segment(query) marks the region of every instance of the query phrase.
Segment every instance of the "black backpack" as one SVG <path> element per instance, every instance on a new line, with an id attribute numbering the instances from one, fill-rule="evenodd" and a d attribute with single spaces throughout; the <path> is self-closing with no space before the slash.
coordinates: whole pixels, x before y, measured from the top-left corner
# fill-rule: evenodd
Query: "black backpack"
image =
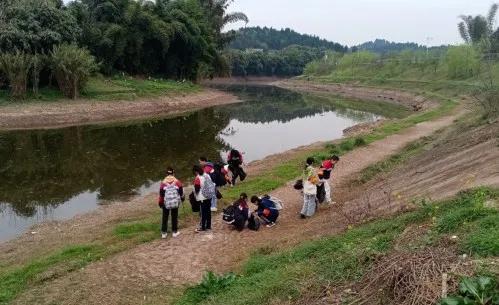
<path id="1" fill-rule="evenodd" d="M 258 218 L 253 215 L 249 218 L 248 223 L 248 229 L 255 231 L 258 231 L 259 229 L 261 224 L 259 218 Z"/>
<path id="2" fill-rule="evenodd" d="M 226 185 L 227 183 L 225 176 L 222 172 L 223 164 L 217 163 L 215 164 L 214 165 L 214 170 L 213 174 L 212 179 L 215 183 L 217 187 L 222 187 Z"/>
<path id="3" fill-rule="evenodd" d="M 200 202 L 196 200 L 194 192 L 191 192 L 189 196 L 189 201 L 191 205 L 192 211 L 195 212 L 199 212 L 200 210 Z"/>
<path id="4" fill-rule="evenodd" d="M 243 214 L 240 209 L 236 206 L 235 205 L 231 205 L 223 210 L 222 218 L 226 223 L 234 226 L 236 230 L 241 231 L 244 229 L 245 223 L 246 222 Z"/>

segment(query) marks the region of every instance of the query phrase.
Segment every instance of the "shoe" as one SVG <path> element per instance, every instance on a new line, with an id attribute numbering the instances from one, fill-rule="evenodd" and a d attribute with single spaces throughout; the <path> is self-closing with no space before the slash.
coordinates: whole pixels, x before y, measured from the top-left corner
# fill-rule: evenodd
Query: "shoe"
<path id="1" fill-rule="evenodd" d="M 276 225 L 276 223 L 274 222 L 272 222 L 268 224 L 265 226 L 268 228 L 270 228 Z"/>
<path id="2" fill-rule="evenodd" d="M 219 210 L 215 207 L 213 207 L 209 210 L 211 210 L 211 212 L 216 212 Z"/>
<path id="3" fill-rule="evenodd" d="M 178 232 L 175 232 L 171 235 L 175 238 L 178 237 L 180 234 L 180 232 L 176 231 Z"/>
<path id="4" fill-rule="evenodd" d="M 166 239 L 168 234 L 166 233 L 162 233 L 161 236 L 162 239 Z"/>
<path id="5" fill-rule="evenodd" d="M 306 216 L 302 214 L 300 214 L 300 218 L 302 219 L 306 219 Z"/>
<path id="6" fill-rule="evenodd" d="M 205 230 L 201 228 L 197 228 L 196 227 L 195 232 L 198 233 L 206 231 L 207 230 Z"/>

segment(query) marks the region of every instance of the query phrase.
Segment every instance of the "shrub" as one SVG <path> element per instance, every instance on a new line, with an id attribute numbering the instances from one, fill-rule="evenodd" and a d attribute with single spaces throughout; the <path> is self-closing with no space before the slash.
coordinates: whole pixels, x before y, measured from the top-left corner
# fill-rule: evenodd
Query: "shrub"
<path id="1" fill-rule="evenodd" d="M 455 46 L 449 48 L 447 52 L 446 57 L 447 69 L 448 77 L 452 79 L 466 79 L 474 76 L 478 74 L 480 66 L 480 60 L 479 55 L 475 49 L 471 46 Z"/>
<path id="2" fill-rule="evenodd" d="M 84 86 L 90 75 L 97 70 L 98 67 L 94 58 L 87 49 L 83 49 L 74 44 L 61 44 L 63 45 L 56 46 L 51 53 L 52 68 L 59 87 L 63 94 L 67 97 L 74 99 L 78 97 L 81 90 Z"/>
<path id="3" fill-rule="evenodd" d="M 11 92 L 12 98 L 24 98 L 26 95 L 29 72 L 31 68 L 32 64 L 32 56 L 23 52 L 17 51 L 13 53 L 5 53 L 0 55 L 0 68 L 5 74 L 8 80 Z"/>
<path id="4" fill-rule="evenodd" d="M 440 305 L 489 305 L 498 304 L 499 300 L 499 287 L 497 282 L 495 279 L 481 276 L 476 278 L 465 278 L 460 282 L 458 295 L 447 297 L 439 302 Z"/>

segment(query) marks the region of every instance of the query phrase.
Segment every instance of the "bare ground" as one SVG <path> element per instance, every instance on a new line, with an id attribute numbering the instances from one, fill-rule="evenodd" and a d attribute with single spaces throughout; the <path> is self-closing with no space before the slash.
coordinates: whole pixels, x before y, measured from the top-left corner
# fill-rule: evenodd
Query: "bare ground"
<path id="1" fill-rule="evenodd" d="M 84 100 L 61 102 L 53 102 L 0 106 L 0 130 L 48 128 L 58 128 L 66 126 L 102 123 L 154 117 L 159 117 L 212 106 L 239 102 L 235 96 L 217 90 L 205 89 L 198 93 L 183 95 L 164 96 L 156 98 L 144 99 L 133 101 L 94 101 Z"/>
<path id="2" fill-rule="evenodd" d="M 434 121 L 419 124 L 402 132 L 349 153 L 344 156 L 335 170 L 333 181 L 333 188 L 338 205 L 322 208 L 314 218 L 304 221 L 297 218 L 302 202 L 300 194 L 294 191 L 290 185 L 278 189 L 272 194 L 284 200 L 286 207 L 281 216 L 279 225 L 271 229 L 265 228 L 258 232 L 245 231 L 241 233 L 231 231 L 221 220 L 219 215 L 215 216 L 213 234 L 194 234 L 194 226 L 182 228 L 182 234 L 178 239 L 159 240 L 143 245 L 100 262 L 91 265 L 85 269 L 55 280 L 48 285 L 31 289 L 19 297 L 14 304 L 25 304 L 35 302 L 39 304 L 142 304 L 149 303 L 152 296 L 149 292 L 166 287 L 172 287 L 198 281 L 206 269 L 221 272 L 231 270 L 258 248 L 263 247 L 272 249 L 296 244 L 300 241 L 341 232 L 350 224 L 378 214 L 391 214 L 407 208 L 409 197 L 401 196 L 398 188 L 389 189 L 389 196 L 386 189 L 374 184 L 368 187 L 365 193 L 369 201 L 347 182 L 367 166 L 383 159 L 398 151 L 408 143 L 422 137 L 427 136 L 452 123 L 458 114 L 454 114 Z M 450 181 L 445 186 L 446 193 L 440 188 L 431 189 L 426 193 L 436 199 L 453 194 L 465 186 L 459 182 L 454 181 L 452 176 L 441 176 L 437 167 L 439 158 L 428 160 L 428 167 L 435 175 L 429 174 L 427 183 L 436 186 L 437 182 Z M 460 160 L 464 162 L 454 162 L 449 166 L 458 168 L 461 176 L 465 177 L 481 169 L 481 175 L 476 176 L 473 184 L 488 184 L 499 185 L 497 169 L 492 166 L 488 172 L 484 170 L 483 164 L 477 168 L 466 166 L 468 159 Z M 412 190 L 412 181 L 395 175 L 393 179 L 399 182 L 400 188 L 405 187 Z M 497 150 L 492 150 L 486 158 L 499 157 Z M 453 150 L 456 154 L 453 158 L 460 159 L 459 151 Z M 406 168 L 399 173 L 412 174 Z M 369 213 L 365 212 L 366 203 L 370 206 Z M 491 145 L 487 139 L 484 145 Z"/>

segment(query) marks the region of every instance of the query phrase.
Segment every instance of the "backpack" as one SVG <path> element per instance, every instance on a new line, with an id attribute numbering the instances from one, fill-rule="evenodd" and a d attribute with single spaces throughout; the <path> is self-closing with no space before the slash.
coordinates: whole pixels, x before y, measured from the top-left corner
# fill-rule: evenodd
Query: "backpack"
<path id="1" fill-rule="evenodd" d="M 200 204 L 196 199 L 194 192 L 191 192 L 189 196 L 189 201 L 191 205 L 192 211 L 193 212 L 199 212 L 200 210 Z"/>
<path id="2" fill-rule="evenodd" d="M 260 222 L 259 218 L 256 217 L 252 215 L 248 220 L 248 227 L 249 229 L 254 231 L 258 231 L 260 227 Z"/>
<path id="3" fill-rule="evenodd" d="M 164 199 L 164 205 L 166 209 L 171 209 L 178 208 L 181 201 L 181 198 L 178 192 L 178 188 L 175 183 L 168 183 L 162 188 L 165 192 Z"/>
<path id="4" fill-rule="evenodd" d="M 279 199 L 276 197 L 275 197 L 268 195 L 264 195 L 263 198 L 265 198 L 273 202 L 274 206 L 276 210 L 282 210 L 284 206 L 283 201 Z"/>
<path id="5" fill-rule="evenodd" d="M 235 149 L 234 149 L 230 151 L 230 158 L 228 161 L 229 164 L 234 165 L 238 165 L 242 164 L 241 157 L 241 155 L 239 151 Z"/>
<path id="6" fill-rule="evenodd" d="M 214 182 L 212 180 L 210 176 L 211 175 L 205 174 L 203 175 L 204 179 L 204 182 L 201 190 L 201 194 L 207 199 L 211 199 L 215 197 L 216 195 L 216 186 Z"/>
<path id="7" fill-rule="evenodd" d="M 219 163 L 216 163 L 214 166 L 214 172 L 212 178 L 212 179 L 215 183 L 217 187 L 222 187 L 226 185 L 227 183 L 226 178 L 225 180 L 225 175 L 222 173 L 223 165 Z"/>
<path id="8" fill-rule="evenodd" d="M 232 225 L 237 229 L 235 230 L 242 231 L 244 228 L 245 222 L 245 218 L 242 212 L 237 206 L 233 205 L 232 205 L 222 210 L 223 211 L 222 218 L 227 224 Z"/>

